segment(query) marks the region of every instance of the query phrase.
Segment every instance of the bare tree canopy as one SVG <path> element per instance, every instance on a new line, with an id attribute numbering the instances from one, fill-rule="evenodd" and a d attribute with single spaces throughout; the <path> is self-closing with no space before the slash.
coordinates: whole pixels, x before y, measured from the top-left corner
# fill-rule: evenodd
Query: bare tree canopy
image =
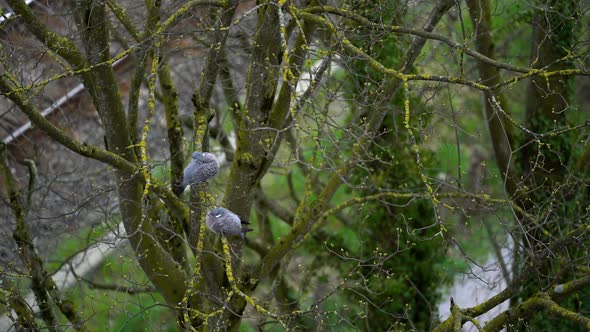
<path id="1" fill-rule="evenodd" d="M 589 330 L 590 326 L 590 187 L 590 121 L 589 2 L 570 0 L 492 0 L 381 1 L 119 0 L 32 1 L 8 0 L 0 2 L 0 235 L 0 330 L 159 331 L 243 330 L 490 331 Z M 481 291 L 471 291 L 467 284 L 479 284 Z"/>

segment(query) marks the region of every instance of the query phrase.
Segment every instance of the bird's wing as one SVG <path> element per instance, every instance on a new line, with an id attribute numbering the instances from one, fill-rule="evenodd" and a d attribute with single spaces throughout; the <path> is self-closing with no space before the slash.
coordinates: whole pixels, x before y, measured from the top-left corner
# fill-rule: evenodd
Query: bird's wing
<path id="1" fill-rule="evenodd" d="M 221 222 L 219 220 L 216 219 L 212 222 L 211 226 L 211 230 L 216 233 L 221 233 L 219 232 L 223 231 L 223 226 Z"/>

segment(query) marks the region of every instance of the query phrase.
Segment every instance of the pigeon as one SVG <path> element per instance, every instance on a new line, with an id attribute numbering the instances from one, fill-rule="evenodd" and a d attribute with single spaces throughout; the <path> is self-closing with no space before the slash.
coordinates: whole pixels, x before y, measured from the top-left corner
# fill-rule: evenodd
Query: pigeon
<path id="1" fill-rule="evenodd" d="M 187 186 L 192 184 L 205 182 L 217 174 L 220 166 L 213 154 L 206 152 L 195 151 L 192 155 L 191 161 L 185 169 L 181 183 L 174 187 L 174 192 L 178 197 L 182 194 Z"/>
<path id="2" fill-rule="evenodd" d="M 223 236 L 232 235 L 239 235 L 247 243 L 247 239 L 245 233 L 252 231 L 253 229 L 243 225 L 249 225 L 248 221 L 244 220 L 234 213 L 225 208 L 218 207 L 208 212 L 206 216 L 206 224 L 209 229 L 215 233 L 220 234 Z"/>

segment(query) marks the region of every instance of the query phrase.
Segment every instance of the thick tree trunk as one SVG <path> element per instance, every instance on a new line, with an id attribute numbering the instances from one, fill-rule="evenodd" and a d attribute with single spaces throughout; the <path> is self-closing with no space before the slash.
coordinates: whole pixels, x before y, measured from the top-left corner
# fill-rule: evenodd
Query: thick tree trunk
<path id="1" fill-rule="evenodd" d="M 553 76 L 549 77 L 534 76 L 527 87 L 525 125 L 530 131 L 525 133 L 520 161 L 523 181 L 522 206 L 528 209 L 539 209 L 555 199 L 562 200 L 573 193 L 568 191 L 569 186 L 563 187 L 569 174 L 569 161 L 572 150 L 572 132 L 567 132 L 540 138 L 538 134 L 545 134 L 567 125 L 567 116 L 572 90 L 570 85 L 572 81 L 572 77 Z M 533 68 L 544 68 L 551 71 L 555 71 L 572 68 L 572 62 L 565 59 L 575 40 L 575 21 L 571 19 L 576 17 L 577 1 L 570 0 L 564 1 L 541 1 L 539 8 L 546 10 L 539 10 L 534 17 L 532 35 L 531 60 Z M 563 210 L 532 211 L 544 215 L 545 225 L 540 225 L 527 220 L 524 231 L 534 244 L 537 240 L 548 241 L 547 234 L 556 231 L 555 218 L 564 218 L 565 206 Z"/>
<path id="2" fill-rule="evenodd" d="M 499 113 L 493 103 L 492 97 L 494 97 L 500 107 L 508 114 L 510 114 L 509 106 L 506 99 L 501 91 L 497 90 L 483 94 L 485 112 L 484 114 L 491 140 L 497 165 L 506 184 L 506 190 L 510 196 L 515 193 L 516 187 L 513 177 L 510 173 L 511 169 L 512 146 L 514 140 L 512 126 L 506 119 L 504 115 Z M 475 46 L 477 51 L 491 59 L 496 59 L 495 46 L 492 36 L 492 23 L 490 11 L 490 4 L 488 0 L 466 0 L 475 32 Z M 488 63 L 480 61 L 478 64 L 478 70 L 483 84 L 489 86 L 493 86 L 501 82 L 501 77 L 499 72 L 499 68 Z"/>
<path id="3" fill-rule="evenodd" d="M 118 191 L 121 216 L 132 247 L 142 268 L 170 305 L 176 305 L 181 301 L 186 289 L 187 276 L 174 260 L 159 246 L 155 230 L 148 218 L 144 218 L 142 206 L 143 192 L 143 182 L 139 172 L 132 172 L 119 168 L 116 173 L 118 178 Z M 111 66 L 101 65 L 83 75 L 84 84 L 90 93 L 105 128 L 106 139 L 109 150 L 124 158 L 131 163 L 137 164 L 136 155 L 131 147 L 132 143 L 125 112 Z M 105 62 L 110 59 L 109 50 L 109 35 L 105 5 L 104 1 L 85 0 L 78 3 L 76 10 L 76 17 L 89 64 L 96 64 Z"/>
<path id="4" fill-rule="evenodd" d="M 571 77 L 554 76 L 548 77 L 536 76 L 531 78 L 527 88 L 525 107 L 526 111 L 524 126 L 530 130 L 524 133 L 523 147 L 519 156 L 520 166 L 522 173 L 522 189 L 519 193 L 519 203 L 526 211 L 542 217 L 537 221 L 523 218 L 522 243 L 527 249 L 520 253 L 521 266 L 516 266 L 514 272 L 517 273 L 525 268 L 525 259 L 530 259 L 529 253 L 544 248 L 555 240 L 555 235 L 564 234 L 576 226 L 568 220 L 577 219 L 568 215 L 577 208 L 568 202 L 578 187 L 575 183 L 567 184 L 570 172 L 569 163 L 572 150 L 572 133 L 568 132 L 542 137 L 537 136 L 567 125 L 568 106 L 571 98 Z M 537 2 L 539 10 L 535 13 L 532 25 L 531 67 L 555 71 L 572 68 L 572 62 L 564 59 L 572 48 L 575 40 L 575 20 L 578 1 L 572 0 L 545 0 Z M 520 299 L 524 302 L 534 290 L 568 277 L 568 273 L 563 271 L 569 268 L 558 264 L 537 270 L 532 276 L 522 276 L 530 280 Z M 580 255 L 578 244 L 561 247 L 554 255 L 563 255 L 571 259 L 588 255 L 585 251 Z M 530 328 L 547 328 L 552 323 L 546 318 L 529 322 L 529 327 L 516 326 L 522 330 Z"/>

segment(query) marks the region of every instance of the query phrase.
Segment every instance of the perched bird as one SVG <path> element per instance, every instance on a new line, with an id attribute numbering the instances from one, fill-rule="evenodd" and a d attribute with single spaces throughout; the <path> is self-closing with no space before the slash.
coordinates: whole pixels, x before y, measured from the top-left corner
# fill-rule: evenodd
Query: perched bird
<path id="1" fill-rule="evenodd" d="M 245 233 L 252 231 L 252 229 L 243 225 L 249 225 L 248 221 L 244 220 L 234 213 L 227 209 L 218 207 L 208 212 L 206 216 L 206 224 L 209 229 L 215 233 L 221 234 L 222 236 L 233 235 L 239 235 L 246 243 L 247 241 Z"/>
<path id="2" fill-rule="evenodd" d="M 210 178 L 216 175 L 220 166 L 213 154 L 206 152 L 200 152 L 196 151 L 192 154 L 192 158 L 186 169 L 185 167 L 183 178 L 180 184 L 175 187 L 173 191 L 178 197 L 183 193 L 186 186 L 198 183 L 206 182 Z"/>

